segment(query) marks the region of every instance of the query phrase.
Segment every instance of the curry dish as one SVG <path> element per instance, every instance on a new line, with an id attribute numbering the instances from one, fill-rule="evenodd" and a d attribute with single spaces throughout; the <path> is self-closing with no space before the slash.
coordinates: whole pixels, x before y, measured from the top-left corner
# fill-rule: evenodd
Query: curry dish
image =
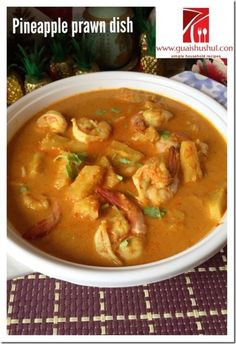
<path id="1" fill-rule="evenodd" d="M 220 223 L 226 209 L 226 142 L 216 128 L 203 116 L 191 108 L 174 100 L 142 91 L 126 89 L 112 89 L 84 93 L 63 99 L 38 113 L 20 129 L 8 145 L 8 217 L 23 237 L 34 245 L 52 255 L 78 263 L 101 266 L 120 266 L 140 264 L 159 260 L 173 255 L 193 245 L 205 236 Z"/>

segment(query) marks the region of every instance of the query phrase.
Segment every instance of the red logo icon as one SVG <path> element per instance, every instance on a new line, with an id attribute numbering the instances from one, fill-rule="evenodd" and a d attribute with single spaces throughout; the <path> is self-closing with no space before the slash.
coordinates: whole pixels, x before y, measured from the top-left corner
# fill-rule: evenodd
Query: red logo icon
<path id="1" fill-rule="evenodd" d="M 205 43 L 209 42 L 209 8 L 184 8 L 183 11 L 183 42 L 200 43 Z"/>

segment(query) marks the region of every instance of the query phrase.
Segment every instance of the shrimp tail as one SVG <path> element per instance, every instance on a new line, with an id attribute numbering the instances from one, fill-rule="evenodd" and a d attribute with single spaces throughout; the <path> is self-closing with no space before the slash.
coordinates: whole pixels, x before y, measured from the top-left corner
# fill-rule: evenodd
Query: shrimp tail
<path id="1" fill-rule="evenodd" d="M 110 203 L 117 206 L 117 207 L 121 208 L 121 206 L 120 193 L 111 191 L 107 189 L 103 188 L 99 186 L 96 188 L 96 192 L 100 195 Z"/>
<path id="2" fill-rule="evenodd" d="M 52 213 L 50 214 L 48 218 L 42 220 L 37 223 L 29 228 L 23 235 L 23 239 L 24 238 L 28 240 L 33 240 L 44 236 L 50 232 L 57 224 L 60 220 L 61 212 L 60 208 L 57 202 L 54 202 L 52 209 Z"/>
<path id="3" fill-rule="evenodd" d="M 176 148 L 173 146 L 172 145 L 169 149 L 167 161 L 167 166 L 170 173 L 173 178 L 177 176 L 178 175 L 180 166 L 179 155 Z"/>
<path id="4" fill-rule="evenodd" d="M 185 140 L 189 140 L 190 138 L 188 134 L 182 131 L 176 131 L 171 134 L 171 138 L 177 142 L 180 143 Z"/>
<path id="5" fill-rule="evenodd" d="M 109 202 L 111 204 L 115 205 L 119 208 L 124 211 L 126 217 L 130 224 L 130 232 L 135 235 L 141 235 L 146 233 L 146 226 L 144 222 L 144 218 L 141 210 L 135 203 L 130 200 L 123 194 L 119 192 L 114 192 L 107 189 L 101 187 L 97 187 L 96 192 Z"/>

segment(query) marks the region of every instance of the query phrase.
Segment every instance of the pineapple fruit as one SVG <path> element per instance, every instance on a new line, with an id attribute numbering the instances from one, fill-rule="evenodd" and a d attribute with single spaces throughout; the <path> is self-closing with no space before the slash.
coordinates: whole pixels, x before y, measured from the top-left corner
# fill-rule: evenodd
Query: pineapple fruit
<path id="1" fill-rule="evenodd" d="M 87 45 L 89 44 L 83 36 L 81 40 L 80 38 L 80 42 L 74 39 L 72 40 L 72 44 L 74 51 L 74 57 L 73 55 L 75 62 L 73 72 L 74 75 L 79 75 L 87 73 L 95 72 L 99 71 L 99 68 L 97 64 L 93 61 L 94 57 L 91 51 L 91 46 Z"/>
<path id="2" fill-rule="evenodd" d="M 40 47 L 35 43 L 34 47 L 30 49 L 24 49 L 21 45 L 17 44 L 21 55 L 21 59 L 23 67 L 25 74 L 25 79 L 24 84 L 25 92 L 28 93 L 47 84 L 51 82 L 51 80 L 48 76 L 45 71 L 47 67 L 46 64 L 47 60 L 44 56 L 44 47 Z"/>
<path id="3" fill-rule="evenodd" d="M 64 34 L 57 34 L 55 36 L 51 42 L 51 47 L 50 45 L 52 56 L 49 67 L 50 71 L 50 74 L 54 81 L 55 80 L 56 80 L 68 77 L 73 75 L 73 60 L 68 55 L 69 50 L 68 43 L 68 37 Z"/>
<path id="4" fill-rule="evenodd" d="M 145 20 L 141 15 L 141 17 L 143 24 L 143 30 L 145 30 L 141 33 L 139 42 L 141 55 L 140 66 L 141 71 L 145 72 L 146 73 L 157 75 L 164 75 L 165 71 L 165 60 L 163 59 L 156 58 L 156 42 L 155 31 L 156 29 L 155 24 L 150 22 L 151 21 Z"/>
<path id="5" fill-rule="evenodd" d="M 163 75 L 165 70 L 164 61 L 163 59 L 159 59 L 154 57 L 155 56 L 150 56 L 146 55 L 141 58 L 141 68 L 143 72 L 151 74 Z"/>
<path id="6" fill-rule="evenodd" d="M 7 105 L 11 105 L 12 104 L 19 99 L 24 95 L 23 83 L 20 76 L 17 72 L 13 71 L 10 71 L 7 77 Z"/>

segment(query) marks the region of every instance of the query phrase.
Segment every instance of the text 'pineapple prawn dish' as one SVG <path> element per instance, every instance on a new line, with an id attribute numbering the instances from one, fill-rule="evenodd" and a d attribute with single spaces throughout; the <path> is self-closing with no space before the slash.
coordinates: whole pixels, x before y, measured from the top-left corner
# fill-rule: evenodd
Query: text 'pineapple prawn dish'
<path id="1" fill-rule="evenodd" d="M 8 215 L 10 220 L 23 237 L 42 250 L 52 255 L 77 263 L 100 266 L 121 266 L 142 264 L 166 258 L 184 250 L 199 241 L 220 223 L 226 209 L 226 142 L 216 128 L 203 116 L 191 108 L 174 100 L 146 92 L 122 88 L 82 93 L 62 100 L 39 112 L 21 128 L 8 145 Z"/>

